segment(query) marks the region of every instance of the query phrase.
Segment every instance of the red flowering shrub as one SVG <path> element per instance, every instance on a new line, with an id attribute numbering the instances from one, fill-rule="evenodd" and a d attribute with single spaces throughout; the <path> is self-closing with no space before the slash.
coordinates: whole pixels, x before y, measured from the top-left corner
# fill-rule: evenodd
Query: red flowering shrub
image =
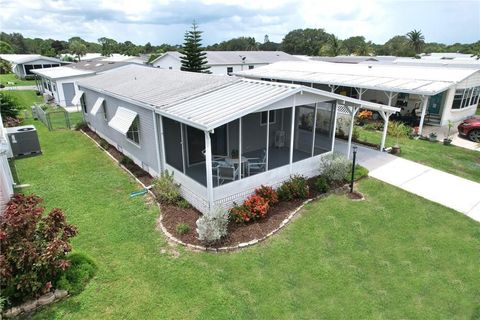
<path id="1" fill-rule="evenodd" d="M 64 213 L 59 209 L 52 209 L 48 215 L 43 215 L 44 209 L 40 205 L 42 199 L 34 195 L 27 196 L 17 193 L 9 202 L 4 212 L 0 217 L 0 290 L 10 303 L 17 303 L 51 290 L 52 283 L 59 274 L 70 266 L 70 261 L 66 258 L 66 254 L 71 251 L 70 238 L 77 234 L 77 230 L 74 226 L 67 223 Z"/>
<path id="2" fill-rule="evenodd" d="M 255 194 L 263 198 L 268 201 L 270 207 L 271 206 L 275 205 L 279 201 L 277 192 L 271 187 L 262 185 L 261 187 L 255 190 Z"/>
<path id="3" fill-rule="evenodd" d="M 250 196 L 245 200 L 244 205 L 252 214 L 253 219 L 255 220 L 262 217 L 266 216 L 267 213 L 269 208 L 269 202 L 261 196 L 255 194 Z"/>
<path id="4" fill-rule="evenodd" d="M 236 206 L 230 210 L 230 214 L 233 219 L 237 222 L 248 222 L 256 220 L 265 217 L 270 207 L 268 201 L 259 195 L 253 194 L 246 199 L 242 205 Z"/>
<path id="5" fill-rule="evenodd" d="M 230 209 L 230 215 L 232 219 L 236 222 L 248 222 L 252 220 L 253 220 L 252 214 L 245 205 L 238 205 Z"/>

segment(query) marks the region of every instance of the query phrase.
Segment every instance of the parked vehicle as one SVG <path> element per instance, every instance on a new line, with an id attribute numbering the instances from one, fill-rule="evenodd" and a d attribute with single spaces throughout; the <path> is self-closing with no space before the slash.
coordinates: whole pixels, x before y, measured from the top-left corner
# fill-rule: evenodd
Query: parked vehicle
<path id="1" fill-rule="evenodd" d="M 458 127 L 458 131 L 461 136 L 465 136 L 472 141 L 476 142 L 480 142 L 480 116 L 476 116 L 466 119 L 461 123 L 460 123 Z"/>

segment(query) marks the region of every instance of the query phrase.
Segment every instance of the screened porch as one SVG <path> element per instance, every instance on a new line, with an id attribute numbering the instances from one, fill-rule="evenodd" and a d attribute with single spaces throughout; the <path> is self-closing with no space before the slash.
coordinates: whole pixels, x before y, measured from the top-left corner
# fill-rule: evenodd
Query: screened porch
<path id="1" fill-rule="evenodd" d="M 236 181 L 250 178 L 262 173 L 284 167 L 296 162 L 317 156 L 332 150 L 335 118 L 335 101 L 330 101 L 296 106 L 287 108 L 269 109 L 249 114 L 220 126 L 209 132 L 210 148 L 206 146 L 207 140 L 203 131 L 166 117 L 162 118 L 165 154 L 165 163 L 202 186 L 208 187 L 207 178 L 210 177 L 207 167 L 207 158 L 211 157 L 211 183 L 214 189 Z M 259 181 L 259 184 L 264 183 L 268 185 L 268 181 Z M 211 149 L 211 155 L 207 155 L 207 149 Z"/>

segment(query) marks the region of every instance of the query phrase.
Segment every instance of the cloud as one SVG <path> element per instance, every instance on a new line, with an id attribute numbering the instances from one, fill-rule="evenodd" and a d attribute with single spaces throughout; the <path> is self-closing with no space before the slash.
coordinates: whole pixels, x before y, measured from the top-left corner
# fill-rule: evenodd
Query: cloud
<path id="1" fill-rule="evenodd" d="M 347 0 L 326 1 L 310 0 L 162 0 L 32 0 L 14 1 L 0 0 L 0 12 L 1 30 L 5 32 L 21 32 L 26 36 L 65 39 L 78 35 L 92 42 L 103 36 L 114 38 L 119 41 L 131 40 L 136 43 L 168 43 L 177 44 L 182 42 L 184 31 L 190 27 L 192 21 L 196 19 L 204 33 L 204 43 L 209 44 L 240 36 L 252 36 L 261 41 L 266 33 L 272 41 L 281 41 L 284 35 L 293 29 L 302 28 L 321 28 L 342 38 L 357 35 L 364 35 L 367 39 L 382 43 L 397 34 L 404 34 L 414 28 L 423 30 L 427 40 L 431 37 L 436 41 L 461 42 L 475 41 L 480 38 L 480 1 L 423 1 Z M 457 21 L 453 27 L 443 21 Z"/>

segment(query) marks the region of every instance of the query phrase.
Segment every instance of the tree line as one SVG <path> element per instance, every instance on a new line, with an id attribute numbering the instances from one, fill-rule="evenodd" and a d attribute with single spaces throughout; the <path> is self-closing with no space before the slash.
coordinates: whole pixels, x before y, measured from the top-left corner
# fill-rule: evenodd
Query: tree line
<path id="1" fill-rule="evenodd" d="M 387 55 L 411 57 L 422 52 L 428 53 L 433 52 L 457 52 L 469 54 L 478 54 L 480 50 L 480 41 L 466 44 L 458 43 L 449 45 L 432 42 L 426 42 L 424 37 L 420 30 L 413 30 L 407 34 L 394 36 L 381 45 L 366 40 L 365 36 L 354 36 L 344 39 L 339 39 L 336 35 L 327 32 L 323 29 L 306 28 L 293 30 L 287 33 L 281 42 L 277 43 L 269 40 L 269 36 L 265 35 L 262 43 L 251 37 L 238 37 L 201 48 L 206 50 L 237 51 L 253 51 L 257 50 L 272 51 L 281 50 L 291 54 L 315 56 L 355 55 Z M 114 39 L 103 37 L 96 42 L 90 42 L 76 36 L 65 41 L 61 40 L 34 38 L 25 37 L 19 33 L 8 33 L 0 32 L 0 53 L 37 54 L 48 56 L 57 56 L 68 53 L 78 57 L 88 52 L 98 52 L 105 56 L 117 53 L 134 56 L 141 54 L 150 54 L 152 60 L 162 53 L 168 51 L 182 50 L 184 46 L 167 44 L 153 45 L 149 42 L 143 45 L 134 44 L 132 41 L 118 42 Z"/>

